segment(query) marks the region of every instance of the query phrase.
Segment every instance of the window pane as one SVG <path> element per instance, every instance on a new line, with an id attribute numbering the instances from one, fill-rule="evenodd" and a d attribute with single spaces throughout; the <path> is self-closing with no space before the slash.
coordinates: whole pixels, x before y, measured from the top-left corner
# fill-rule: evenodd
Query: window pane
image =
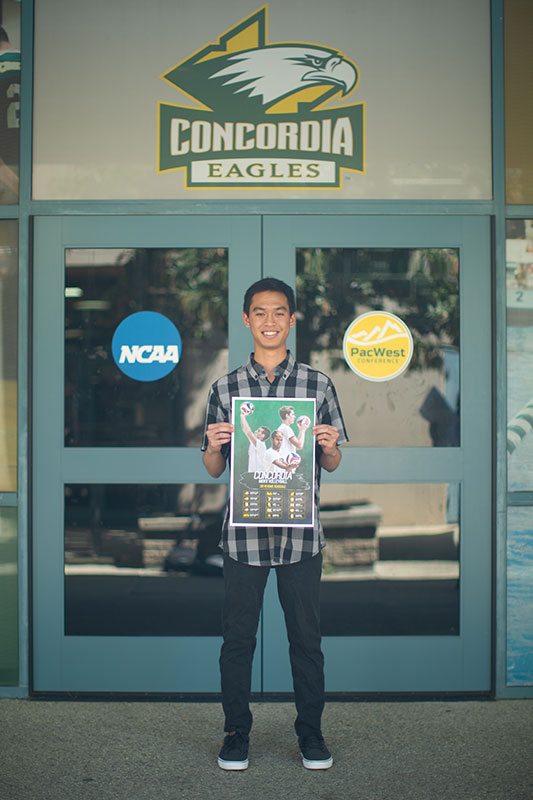
<path id="1" fill-rule="evenodd" d="M 13 508 L 0 508 L 0 643 L 0 685 L 18 685 L 18 577 L 17 510 Z"/>
<path id="2" fill-rule="evenodd" d="M 506 258 L 507 306 L 507 396 L 508 418 L 507 438 L 508 462 L 508 490 L 533 490 L 533 474 L 531 468 L 533 459 L 533 377 L 533 220 L 507 220 L 507 254 Z"/>
<path id="3" fill-rule="evenodd" d="M 458 446 L 460 433 L 459 422 L 459 254 L 457 249 L 410 249 L 404 248 L 310 249 L 297 250 L 297 358 L 329 374 L 338 391 L 350 439 L 350 446 L 388 446 Z M 414 355 L 406 371 L 389 381 L 375 382 L 364 379 L 350 369 L 343 357 L 343 338 L 348 325 L 357 317 L 371 310 L 383 310 L 399 316 L 410 330 L 414 343 Z"/>
<path id="4" fill-rule="evenodd" d="M 223 593 L 222 555 L 218 547 L 226 495 L 226 486 L 182 484 L 176 485 L 72 485 L 65 486 L 65 635 L 137 636 L 221 636 L 221 613 Z"/>
<path id="5" fill-rule="evenodd" d="M 193 446 L 200 445 L 205 416 L 205 404 L 210 384 L 228 369 L 227 340 L 227 251 L 223 249 L 195 249 L 71 250 L 66 251 L 65 328 L 65 444 L 72 446 Z M 181 336 L 182 350 L 179 361 L 168 374 L 156 380 L 135 379 L 124 373 L 112 356 L 112 340 L 119 324 L 131 315 L 142 311 L 156 312 L 174 324 Z M 137 361 L 157 355 L 155 347 L 148 354 L 138 355 Z M 127 343 L 138 347 L 146 343 L 134 337 Z M 166 350 L 159 354 L 165 366 Z"/>
<path id="6" fill-rule="evenodd" d="M 491 195 L 491 21 L 489 0 L 448 3 L 416 0 L 357 2 L 353 0 L 306 0 L 304 17 L 302 1 L 270 0 L 263 38 L 271 45 L 281 42 L 311 43 L 338 51 L 358 67 L 360 82 L 346 97 L 339 90 L 310 122 L 322 121 L 323 112 L 365 103 L 366 117 L 364 136 L 354 129 L 354 147 L 366 142 L 365 172 L 345 170 L 339 189 L 294 188 L 294 180 L 286 180 L 286 188 L 257 188 L 257 162 L 265 158 L 267 173 L 298 174 L 302 160 L 310 161 L 310 174 L 317 174 L 316 159 L 332 174 L 336 167 L 327 141 L 319 154 L 312 143 L 285 155 L 255 147 L 246 134 L 245 151 L 229 151 L 200 142 L 191 146 L 195 167 L 221 171 L 235 178 L 241 171 L 249 177 L 248 188 L 189 187 L 194 174 L 181 168 L 158 171 L 158 101 L 186 117 L 205 104 L 211 54 L 201 62 L 195 90 L 181 89 L 160 77 L 240 24 L 254 9 L 247 3 L 181 3 L 174 0 L 115 0 L 111 3 L 80 0 L 35 2 L 35 48 L 33 160 L 34 199 L 201 199 L 259 198 L 326 199 L 332 202 L 348 199 L 489 199 Z M 234 82 L 235 94 L 227 100 L 231 85 L 217 91 L 216 109 L 190 118 L 195 122 L 281 124 L 304 119 L 292 110 L 308 108 L 311 93 L 299 90 L 291 62 L 269 70 L 283 79 L 280 87 L 266 79 L 251 91 Z M 230 36 L 230 50 L 260 46 L 257 27 Z M 279 109 L 290 117 L 275 116 L 270 102 L 265 113 L 255 107 L 265 82 L 268 98 L 290 95 Z M 176 144 L 174 139 L 161 133 L 160 152 Z"/>
<path id="7" fill-rule="evenodd" d="M 18 202 L 19 188 L 19 137 L 20 115 L 20 81 L 21 65 L 20 42 L 20 3 L 13 0 L 3 0 L 0 11 L 0 169 L 0 204 L 13 204 Z"/>
<path id="8" fill-rule="evenodd" d="M 0 224 L 0 395 L 0 491 L 9 492 L 17 492 L 17 365 L 18 355 L 17 334 L 18 316 L 17 312 L 18 300 L 18 222 L 3 220 Z"/>
<path id="9" fill-rule="evenodd" d="M 444 636 L 459 635 L 459 484 L 446 484 L 322 485 L 321 517 L 327 544 L 323 552 L 324 561 L 321 596 L 322 633 L 327 636 Z"/>
<path id="10" fill-rule="evenodd" d="M 507 561 L 507 685 L 533 686 L 533 594 L 530 589 L 533 584 L 533 508 L 508 508 Z"/>
<path id="11" fill-rule="evenodd" d="M 531 131 L 533 124 L 533 112 L 531 102 L 531 87 L 533 83 L 533 55 L 531 47 L 531 32 L 533 28 L 533 4 L 528 0 L 504 0 L 505 60 L 505 135 L 506 157 L 506 197 L 508 203 L 519 204 L 533 203 L 533 152 L 531 144 Z"/>

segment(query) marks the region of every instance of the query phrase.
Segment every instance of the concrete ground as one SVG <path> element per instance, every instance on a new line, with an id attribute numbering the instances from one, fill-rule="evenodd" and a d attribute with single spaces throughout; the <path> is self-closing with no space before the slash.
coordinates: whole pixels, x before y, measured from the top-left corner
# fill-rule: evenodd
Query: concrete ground
<path id="1" fill-rule="evenodd" d="M 0 699 L 0 800 L 230 800 L 314 800 L 481 800 L 533 800 L 533 700 L 406 702 L 331 702 L 326 705 L 323 728 L 335 763 L 329 771 L 309 772 L 302 767 L 293 730 L 294 709 L 292 703 L 253 703 L 254 725 L 251 738 L 250 765 L 246 772 L 228 773 L 217 768 L 216 759 L 223 735 L 221 708 L 215 703 L 47 701 Z"/>

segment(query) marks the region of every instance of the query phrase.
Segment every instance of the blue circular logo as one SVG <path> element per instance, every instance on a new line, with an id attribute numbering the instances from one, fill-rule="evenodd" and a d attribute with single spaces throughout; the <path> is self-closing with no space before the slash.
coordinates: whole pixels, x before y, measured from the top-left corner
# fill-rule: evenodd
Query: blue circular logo
<path id="1" fill-rule="evenodd" d="M 115 330 L 112 341 L 112 352 L 115 362 L 121 371 L 132 379 L 140 381 L 154 381 L 166 376 L 173 370 L 181 357 L 182 343 L 180 335 L 175 325 L 167 318 L 161 314 L 149 311 L 133 313 L 124 319 Z"/>

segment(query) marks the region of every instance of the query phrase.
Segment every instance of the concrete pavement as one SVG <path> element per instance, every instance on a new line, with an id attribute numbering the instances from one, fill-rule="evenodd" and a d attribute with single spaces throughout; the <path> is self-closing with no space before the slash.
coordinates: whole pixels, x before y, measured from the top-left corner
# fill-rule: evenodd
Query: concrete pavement
<path id="1" fill-rule="evenodd" d="M 533 800 L 533 700 L 402 702 L 331 702 L 326 705 L 323 729 L 335 763 L 329 771 L 311 773 L 302 767 L 293 730 L 294 708 L 292 703 L 255 702 L 249 769 L 241 773 L 226 773 L 217 767 L 216 758 L 222 739 L 222 713 L 217 703 L 48 701 L 0 699 L 0 800 L 230 800 L 314 800 L 482 800 Z"/>

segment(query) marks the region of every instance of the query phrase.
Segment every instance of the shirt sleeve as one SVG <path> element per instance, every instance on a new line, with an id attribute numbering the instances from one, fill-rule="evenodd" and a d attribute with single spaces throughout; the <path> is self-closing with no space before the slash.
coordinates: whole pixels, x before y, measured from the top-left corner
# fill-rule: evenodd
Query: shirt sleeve
<path id="1" fill-rule="evenodd" d="M 331 425 L 335 427 L 339 430 L 339 435 L 338 444 L 342 444 L 349 441 L 344 422 L 342 413 L 335 388 L 332 382 L 328 378 L 324 399 L 317 411 L 317 423 Z"/>
<path id="2" fill-rule="evenodd" d="M 209 393 L 207 404 L 203 438 L 201 450 L 205 451 L 208 445 L 207 434 L 207 428 L 209 424 L 229 421 L 229 411 L 221 404 L 219 392 L 214 384 Z M 227 459 L 230 449 L 230 444 L 225 444 L 221 449 L 222 455 Z"/>

